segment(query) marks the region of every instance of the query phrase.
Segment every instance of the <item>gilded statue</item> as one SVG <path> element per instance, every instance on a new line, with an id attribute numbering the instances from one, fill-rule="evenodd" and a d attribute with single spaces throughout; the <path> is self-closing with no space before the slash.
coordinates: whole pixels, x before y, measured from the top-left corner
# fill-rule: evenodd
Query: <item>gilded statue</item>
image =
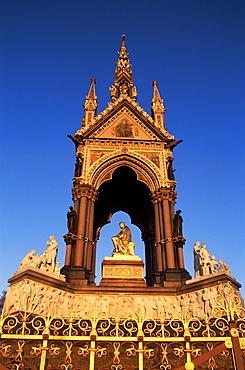
<path id="1" fill-rule="evenodd" d="M 135 243 L 131 241 L 132 234 L 130 228 L 126 226 L 124 222 L 120 222 L 118 226 L 122 229 L 121 230 L 116 236 L 112 237 L 112 241 L 114 246 L 114 249 L 113 254 L 117 254 L 134 256 L 134 249 Z"/>

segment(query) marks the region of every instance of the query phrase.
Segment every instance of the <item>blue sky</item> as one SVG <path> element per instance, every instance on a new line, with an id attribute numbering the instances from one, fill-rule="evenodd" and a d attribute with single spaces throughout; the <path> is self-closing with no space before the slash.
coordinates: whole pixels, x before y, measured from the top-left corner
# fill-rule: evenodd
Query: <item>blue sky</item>
<path id="1" fill-rule="evenodd" d="M 152 95 L 152 81 L 157 79 L 159 89 L 168 109 L 165 116 L 168 131 L 178 139 L 185 140 L 174 150 L 178 198 L 176 209 L 181 209 L 184 220 L 184 235 L 187 240 L 184 251 L 187 270 L 193 275 L 192 245 L 198 240 L 207 244 L 207 249 L 218 258 L 222 258 L 231 268 L 232 275 L 245 286 L 244 187 L 244 15 L 245 2 L 235 0 L 192 0 L 114 1 L 108 0 L 92 1 L 65 0 L 33 1 L 2 0 L 1 5 L 1 123 L 1 210 L 0 291 L 7 287 L 7 281 L 18 268 L 20 260 L 32 249 L 42 254 L 49 236 L 55 235 L 60 245 L 58 259 L 63 265 L 65 248 L 62 236 L 66 233 L 66 213 L 72 204 L 71 197 L 72 180 L 75 160 L 73 143 L 66 137 L 81 127 L 84 98 L 88 91 L 91 77 L 95 77 L 99 105 L 98 112 L 105 109 L 110 99 L 108 87 L 112 85 L 115 66 L 122 34 L 126 34 L 126 43 L 132 64 L 134 81 L 138 91 L 138 102 L 149 114 Z M 122 220 L 131 226 L 127 215 L 114 215 L 111 224 L 104 227 L 98 246 L 98 275 L 102 258 L 112 251 L 111 236 L 118 232 L 118 222 Z M 133 226 L 133 239 L 137 242 L 136 253 L 144 257 L 139 230 Z"/>

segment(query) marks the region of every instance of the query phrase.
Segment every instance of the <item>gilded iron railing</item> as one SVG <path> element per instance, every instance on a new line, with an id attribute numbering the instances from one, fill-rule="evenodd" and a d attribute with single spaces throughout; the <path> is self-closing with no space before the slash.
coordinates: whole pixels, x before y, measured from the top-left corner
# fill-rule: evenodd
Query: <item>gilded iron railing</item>
<path id="1" fill-rule="evenodd" d="M 24 312 L 20 312 L 0 318 L 0 364 L 9 369 L 18 370 L 22 369 L 41 370 L 71 370 L 75 369 L 90 370 L 139 370 L 160 370 L 225 369 L 242 369 L 245 353 L 245 311 L 241 304 L 241 298 L 236 295 L 230 284 L 220 286 L 219 293 L 216 298 L 216 305 L 209 317 L 188 319 L 182 318 L 173 318 L 145 319 L 124 317 L 112 318 L 102 317 L 98 318 L 82 317 L 43 317 Z"/>

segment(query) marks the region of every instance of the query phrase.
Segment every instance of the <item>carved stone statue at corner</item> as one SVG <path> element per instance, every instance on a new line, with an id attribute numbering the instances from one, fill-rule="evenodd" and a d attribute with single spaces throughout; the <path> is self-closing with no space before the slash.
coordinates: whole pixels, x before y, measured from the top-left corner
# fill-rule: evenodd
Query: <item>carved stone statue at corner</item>
<path id="1" fill-rule="evenodd" d="M 69 207 L 70 211 L 67 212 L 67 224 L 68 232 L 73 233 L 71 234 L 76 234 L 77 230 L 77 216 L 76 212 L 73 208 L 72 206 Z"/>
<path id="2" fill-rule="evenodd" d="M 195 277 L 204 276 L 215 273 L 220 272 L 224 272 L 230 274 L 230 270 L 229 266 L 220 259 L 216 262 L 216 258 L 214 255 L 210 255 L 210 253 L 206 248 L 206 244 L 202 243 L 200 249 L 200 242 L 196 242 L 194 245 L 193 251 L 194 255 L 194 263 Z"/>
<path id="3" fill-rule="evenodd" d="M 39 267 L 42 261 L 42 256 L 38 254 L 34 255 L 36 252 L 35 250 L 31 250 L 22 260 L 20 263 L 20 269 L 22 269 L 28 267 Z"/>
<path id="4" fill-rule="evenodd" d="M 130 227 L 126 226 L 124 222 L 120 222 L 119 225 L 121 229 L 121 230 L 116 236 L 112 237 L 112 241 L 114 246 L 114 249 L 113 254 L 117 253 L 117 254 L 134 256 L 134 249 L 135 243 L 131 241 L 131 232 Z"/>
<path id="5" fill-rule="evenodd" d="M 170 180 L 175 180 L 175 178 L 174 174 L 175 170 L 173 169 L 172 162 L 173 162 L 170 158 L 167 164 L 167 168 L 168 178 Z"/>
<path id="6" fill-rule="evenodd" d="M 202 275 L 202 272 L 200 262 L 200 242 L 196 242 L 194 245 L 193 249 L 194 259 L 194 265 L 195 277 L 198 277 Z"/>
<path id="7" fill-rule="evenodd" d="M 83 158 L 80 153 L 77 157 L 76 161 L 75 170 L 75 174 L 74 172 L 75 177 L 80 177 L 82 173 L 83 159 Z"/>
<path id="8" fill-rule="evenodd" d="M 50 272 L 55 273 L 56 259 L 58 248 L 58 243 L 55 238 L 54 236 L 50 236 L 50 241 L 47 241 L 46 244 L 47 246 L 45 251 L 43 255 L 43 259 L 41 264 L 40 269 Z"/>
<path id="9" fill-rule="evenodd" d="M 225 263 L 224 263 L 222 259 L 219 259 L 218 262 L 220 265 L 218 269 L 219 272 L 223 272 L 224 271 L 230 274 L 230 270 L 229 266 Z"/>
<path id="10" fill-rule="evenodd" d="M 182 212 L 181 210 L 177 210 L 174 217 L 173 222 L 173 237 L 182 236 L 183 236 L 182 227 L 183 219 L 180 214 Z"/>
<path id="11" fill-rule="evenodd" d="M 202 275 L 206 275 L 210 274 L 210 253 L 206 248 L 206 244 L 204 243 L 201 244 L 200 255 L 201 259 L 200 263 L 202 268 Z"/>

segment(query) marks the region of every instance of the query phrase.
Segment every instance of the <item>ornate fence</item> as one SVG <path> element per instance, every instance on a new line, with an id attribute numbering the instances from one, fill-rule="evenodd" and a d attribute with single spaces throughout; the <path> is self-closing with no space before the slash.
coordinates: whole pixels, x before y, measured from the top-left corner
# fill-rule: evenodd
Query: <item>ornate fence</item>
<path id="1" fill-rule="evenodd" d="M 71 370 L 75 369 L 88 370 L 136 370 L 153 370 L 160 369 L 164 370 L 219 369 L 234 369 L 243 370 L 245 351 L 245 320 L 244 309 L 241 305 L 239 296 L 235 295 L 232 287 L 228 286 L 225 291 L 221 286 L 220 293 L 216 298 L 217 305 L 213 309 L 211 317 L 186 319 L 174 318 L 168 319 L 163 317 L 158 319 L 112 318 L 43 317 L 23 312 L 1 318 L 0 325 L 0 364 L 9 369 L 39 370 Z"/>

